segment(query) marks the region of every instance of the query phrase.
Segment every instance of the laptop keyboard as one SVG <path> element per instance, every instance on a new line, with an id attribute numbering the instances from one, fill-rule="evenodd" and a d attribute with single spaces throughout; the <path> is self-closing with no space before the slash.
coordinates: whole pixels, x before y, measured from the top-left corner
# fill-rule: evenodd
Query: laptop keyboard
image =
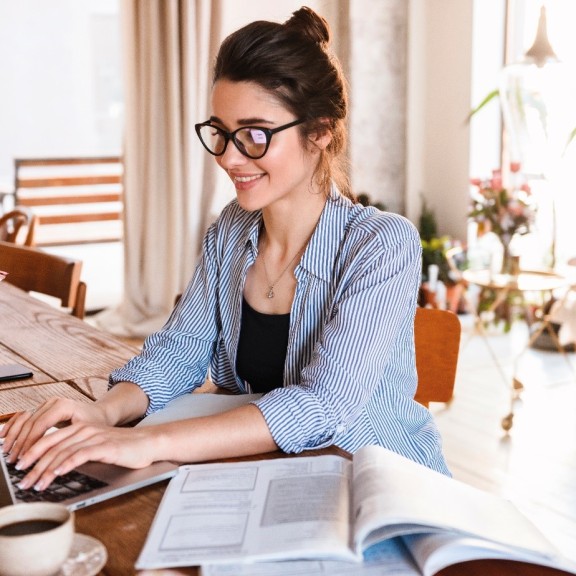
<path id="1" fill-rule="evenodd" d="M 76 471 L 72 471 L 64 475 L 55 478 L 49 487 L 43 491 L 39 492 L 33 489 L 22 490 L 17 485 L 27 472 L 26 470 L 20 471 L 16 469 L 14 465 L 6 462 L 7 467 L 16 498 L 20 501 L 25 502 L 35 502 L 39 501 L 58 502 L 107 486 L 106 482 Z"/>

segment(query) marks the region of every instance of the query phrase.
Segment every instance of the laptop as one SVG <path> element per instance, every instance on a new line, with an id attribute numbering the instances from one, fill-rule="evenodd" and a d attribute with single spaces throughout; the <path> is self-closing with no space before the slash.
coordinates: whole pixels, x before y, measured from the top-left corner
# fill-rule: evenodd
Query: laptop
<path id="1" fill-rule="evenodd" d="M 19 489 L 17 484 L 27 471 L 17 471 L 14 466 L 6 462 L 4 456 L 0 454 L 0 507 L 25 502 L 57 502 L 63 504 L 71 511 L 79 509 L 170 478 L 175 475 L 178 469 L 178 465 L 170 462 L 157 462 L 148 467 L 136 470 L 121 467 L 110 464 L 91 462 L 85 464 L 65 475 L 56 478 L 45 491 L 39 492 L 32 489 L 26 490 Z"/>

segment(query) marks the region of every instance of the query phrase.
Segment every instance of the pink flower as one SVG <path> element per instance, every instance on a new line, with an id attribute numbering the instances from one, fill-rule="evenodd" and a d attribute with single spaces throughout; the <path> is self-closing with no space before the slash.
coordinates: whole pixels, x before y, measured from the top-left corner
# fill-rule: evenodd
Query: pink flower
<path id="1" fill-rule="evenodd" d="M 524 214 L 525 208 L 524 204 L 516 200 L 512 200 L 508 205 L 508 209 L 509 213 L 513 216 L 521 216 Z"/>
<path id="2" fill-rule="evenodd" d="M 482 225 L 482 229 L 492 231 L 504 242 L 509 242 L 514 234 L 524 234 L 530 231 L 530 226 L 534 220 L 535 209 L 531 201 L 531 193 L 529 185 L 523 181 L 523 176 L 519 171 L 520 167 L 519 163 L 514 163 L 511 169 L 514 173 L 510 187 L 504 186 L 501 169 L 493 170 L 491 178 L 484 180 L 476 178 L 470 179 L 471 186 L 471 207 L 468 215 L 470 219 Z"/>
<path id="3" fill-rule="evenodd" d="M 490 181 L 490 187 L 493 189 L 497 190 L 503 188 L 502 173 L 500 169 L 494 169 L 492 173 L 492 177 Z"/>

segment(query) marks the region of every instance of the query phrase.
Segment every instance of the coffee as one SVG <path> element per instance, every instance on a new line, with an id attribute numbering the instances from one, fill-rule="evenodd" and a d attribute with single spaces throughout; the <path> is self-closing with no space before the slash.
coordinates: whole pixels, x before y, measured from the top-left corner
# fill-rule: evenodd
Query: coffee
<path id="1" fill-rule="evenodd" d="M 69 555 L 74 535 L 74 515 L 63 504 L 35 502 L 36 503 L 17 504 L 0 507 L 0 576 L 53 576 L 57 574 Z"/>
<path id="2" fill-rule="evenodd" d="M 16 522 L 0 527 L 0 536 L 19 536 L 39 533 L 51 530 L 61 525 L 61 522 L 49 519 L 31 519 Z"/>

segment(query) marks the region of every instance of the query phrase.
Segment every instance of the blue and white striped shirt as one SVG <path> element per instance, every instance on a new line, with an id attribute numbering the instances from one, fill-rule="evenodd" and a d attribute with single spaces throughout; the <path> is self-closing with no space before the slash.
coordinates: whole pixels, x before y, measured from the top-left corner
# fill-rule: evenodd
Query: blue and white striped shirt
<path id="1" fill-rule="evenodd" d="M 352 453 L 363 445 L 378 444 L 449 475 L 441 450 L 441 441 L 430 412 L 413 400 L 417 382 L 414 345 L 414 318 L 421 263 L 420 239 L 416 229 L 405 217 L 353 204 L 333 190 L 295 273 L 297 285 L 292 306 L 283 387 L 271 391 L 256 402 L 278 447 L 289 454 L 334 444 Z M 203 385 L 209 368 L 213 383 L 238 395 L 251 390 L 235 373 L 237 346 L 240 332 L 242 297 L 246 272 L 256 259 L 262 212 L 246 212 L 234 201 L 227 206 L 205 236 L 201 258 L 188 287 L 164 327 L 146 339 L 141 354 L 111 374 L 110 382 L 130 381 L 139 385 L 149 397 L 148 414 L 157 411 L 172 399 Z"/>

